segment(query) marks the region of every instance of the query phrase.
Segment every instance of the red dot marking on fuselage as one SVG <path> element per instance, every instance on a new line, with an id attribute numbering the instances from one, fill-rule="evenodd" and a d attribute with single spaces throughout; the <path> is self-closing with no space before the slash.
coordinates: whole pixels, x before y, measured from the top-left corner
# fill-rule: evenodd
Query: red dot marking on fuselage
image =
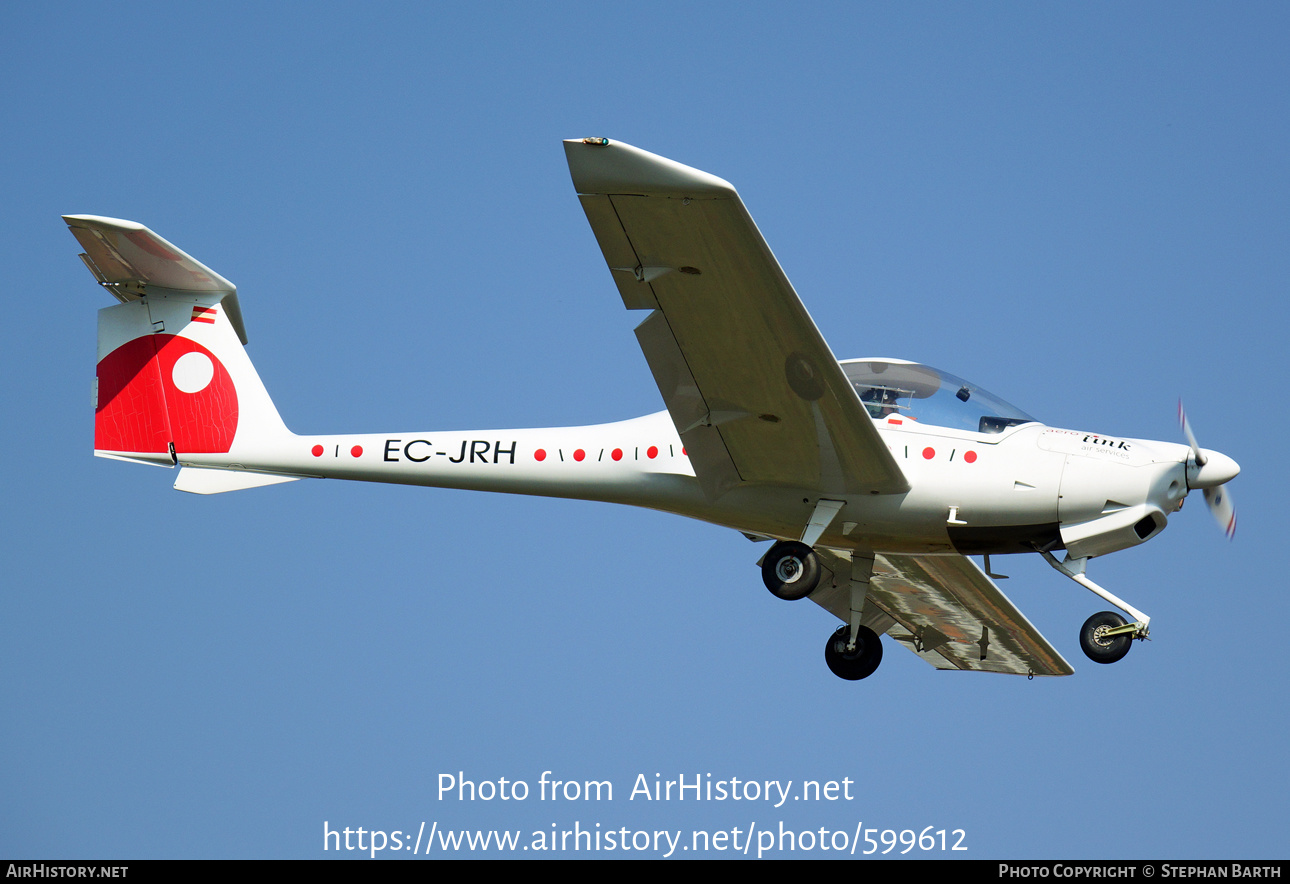
<path id="1" fill-rule="evenodd" d="M 966 451 L 963 457 L 964 461 L 968 463 L 973 463 L 977 460 L 977 456 L 976 452 L 972 451 Z"/>
<path id="2" fill-rule="evenodd" d="M 932 447 L 928 447 L 923 450 L 922 454 L 925 459 L 932 459 L 935 455 L 935 451 Z"/>
<path id="3" fill-rule="evenodd" d="M 658 448 L 655 446 L 650 446 L 647 451 L 647 458 L 653 459 L 657 457 L 658 453 Z"/>
<path id="4" fill-rule="evenodd" d="M 312 447 L 311 452 L 314 457 L 318 457 L 322 456 L 324 449 L 320 444 L 316 444 L 316 445 Z"/>
<path id="5" fill-rule="evenodd" d="M 581 462 L 585 457 L 585 451 L 582 449 L 576 449 L 573 455 L 575 461 Z"/>
<path id="6" fill-rule="evenodd" d="M 683 445 L 682 451 L 682 455 L 684 456 L 688 456 L 687 452 L 685 447 Z"/>
<path id="7" fill-rule="evenodd" d="M 540 462 L 544 461 L 547 455 L 544 449 L 539 448 L 535 452 L 534 456 L 536 461 Z"/>
<path id="8" fill-rule="evenodd" d="M 361 457 L 363 450 L 362 446 L 354 445 L 351 450 L 351 455 L 356 458 Z"/>
<path id="9" fill-rule="evenodd" d="M 622 459 L 623 454 L 622 449 L 616 448 L 612 451 L 611 456 L 614 461 L 618 461 Z"/>

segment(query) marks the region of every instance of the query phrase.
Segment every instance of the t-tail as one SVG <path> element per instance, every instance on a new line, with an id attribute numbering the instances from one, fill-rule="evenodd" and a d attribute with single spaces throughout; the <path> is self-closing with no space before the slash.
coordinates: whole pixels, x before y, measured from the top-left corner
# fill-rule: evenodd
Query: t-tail
<path id="1" fill-rule="evenodd" d="M 86 252 L 80 256 L 95 277 L 120 303 L 99 310 L 95 408 L 95 455 L 165 466 L 186 465 L 175 487 L 205 493 L 290 481 L 291 477 L 262 470 L 275 463 L 294 437 L 286 428 L 245 351 L 246 336 L 234 285 L 145 227 L 130 221 L 84 215 L 63 217 Z"/>
<path id="2" fill-rule="evenodd" d="M 700 515 L 706 511 L 684 447 L 667 412 L 632 420 L 586 427 L 417 433 L 294 435 L 285 426 L 244 349 L 246 338 L 235 285 L 142 225 L 125 220 L 80 215 L 63 217 L 84 249 L 83 261 L 99 282 L 121 303 L 99 310 L 95 432 L 95 455 L 180 469 L 174 488 L 205 495 L 307 478 L 333 478 L 616 501 Z"/>

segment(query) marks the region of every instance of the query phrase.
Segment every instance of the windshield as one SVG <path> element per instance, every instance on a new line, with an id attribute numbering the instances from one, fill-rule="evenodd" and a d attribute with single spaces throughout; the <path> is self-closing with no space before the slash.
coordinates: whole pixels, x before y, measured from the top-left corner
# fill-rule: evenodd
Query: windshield
<path id="1" fill-rule="evenodd" d="M 948 373 L 920 364 L 883 359 L 843 361 L 841 367 L 872 417 L 883 421 L 893 415 L 933 425 L 993 434 L 1015 425 L 1032 422 L 1036 419 L 977 386 Z"/>

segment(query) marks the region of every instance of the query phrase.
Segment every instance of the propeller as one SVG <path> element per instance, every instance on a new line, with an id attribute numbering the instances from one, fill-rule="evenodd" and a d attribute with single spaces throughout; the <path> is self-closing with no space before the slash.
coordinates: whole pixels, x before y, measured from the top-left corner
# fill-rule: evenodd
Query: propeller
<path id="1" fill-rule="evenodd" d="M 1200 448 L 1186 416 L 1181 398 L 1178 404 L 1179 423 L 1193 452 L 1192 460 L 1187 465 L 1186 477 L 1189 490 L 1201 489 L 1206 503 L 1219 526 L 1230 541 L 1234 537 L 1237 521 L 1234 503 L 1230 494 L 1223 486 L 1237 475 L 1240 469 L 1234 460 L 1220 453 Z"/>

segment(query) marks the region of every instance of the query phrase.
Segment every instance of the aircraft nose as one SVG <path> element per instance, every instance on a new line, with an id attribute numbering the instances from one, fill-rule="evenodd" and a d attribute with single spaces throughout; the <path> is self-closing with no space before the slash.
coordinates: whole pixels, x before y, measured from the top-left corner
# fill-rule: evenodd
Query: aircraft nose
<path id="1" fill-rule="evenodd" d="M 1205 460 L 1204 464 L 1199 466 L 1194 463 L 1188 463 L 1187 476 L 1188 487 L 1192 489 L 1211 488 L 1223 485 L 1236 477 L 1240 471 L 1239 465 L 1231 458 L 1219 452 L 1206 449 L 1199 449 Z"/>

